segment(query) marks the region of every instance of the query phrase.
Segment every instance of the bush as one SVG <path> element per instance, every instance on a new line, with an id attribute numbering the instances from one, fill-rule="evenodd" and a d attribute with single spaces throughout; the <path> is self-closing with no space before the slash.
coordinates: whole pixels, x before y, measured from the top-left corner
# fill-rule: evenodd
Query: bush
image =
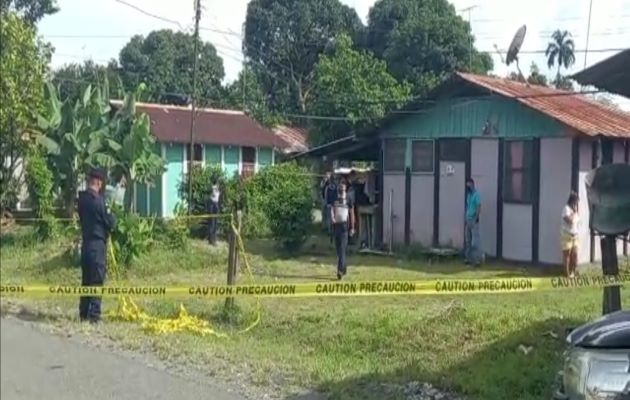
<path id="1" fill-rule="evenodd" d="M 273 238 L 283 245 L 286 250 L 293 252 L 298 251 L 307 239 L 311 231 L 313 219 L 312 212 L 314 202 L 311 193 L 311 180 L 305 168 L 301 167 L 294 163 L 284 163 L 265 168 L 252 179 L 252 184 L 256 186 L 258 193 L 262 193 L 259 200 L 266 216 Z"/>
<path id="2" fill-rule="evenodd" d="M 59 228 L 58 223 L 54 215 L 54 187 L 53 174 L 49 167 L 43 154 L 38 148 L 31 148 L 27 154 L 25 162 L 26 176 L 26 181 L 30 198 L 38 220 L 36 224 L 36 233 L 39 238 L 45 240 L 57 236 L 59 232 Z"/>
<path id="3" fill-rule="evenodd" d="M 181 203 L 178 203 L 175 208 L 175 218 L 171 219 L 160 219 L 156 224 L 156 229 L 157 239 L 169 249 L 186 249 L 188 245 L 189 222 L 183 218 L 176 218 L 179 216 L 185 216 L 187 211 L 185 206 Z"/>
<path id="4" fill-rule="evenodd" d="M 194 215 L 206 214 L 206 205 L 210 195 L 213 182 L 218 182 L 221 191 L 222 203 L 222 214 L 234 215 L 237 210 L 243 210 L 241 233 L 248 237 L 260 237 L 269 235 L 269 228 L 265 213 L 259 206 L 260 202 L 258 198 L 260 193 L 252 183 L 252 179 L 242 179 L 236 176 L 229 179 L 219 166 L 212 165 L 207 167 L 193 166 L 191 174 L 187 174 L 179 185 L 178 190 L 181 198 L 188 204 L 189 194 L 189 176 L 192 176 L 193 191 L 192 196 L 192 211 Z M 205 236 L 205 221 L 198 221 L 190 226 L 194 236 L 199 237 Z M 219 219 L 218 228 L 220 232 L 229 232 L 231 220 L 228 216 Z"/>
<path id="5" fill-rule="evenodd" d="M 142 218 L 135 214 L 125 211 L 121 206 L 115 206 L 112 210 L 117 220 L 116 226 L 111 236 L 116 262 L 121 265 L 129 266 L 140 256 L 148 252 L 153 243 L 154 223 L 153 219 Z"/>
<path id="6" fill-rule="evenodd" d="M 178 189 L 180 197 L 186 205 L 192 204 L 192 213 L 197 215 L 206 213 L 206 205 L 210 195 L 213 182 L 218 182 L 219 186 L 223 191 L 226 186 L 227 178 L 220 166 L 212 165 L 204 167 L 193 165 L 189 173 L 185 175 L 183 180 L 179 184 Z M 189 180 L 192 176 L 192 199 L 189 199 Z"/>

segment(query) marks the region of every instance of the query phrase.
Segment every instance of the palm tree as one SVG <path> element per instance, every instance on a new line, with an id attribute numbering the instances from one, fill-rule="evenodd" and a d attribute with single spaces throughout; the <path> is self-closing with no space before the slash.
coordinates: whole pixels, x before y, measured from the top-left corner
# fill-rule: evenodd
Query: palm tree
<path id="1" fill-rule="evenodd" d="M 575 46 L 574 42 L 571 38 L 571 34 L 566 30 L 562 31 L 557 29 L 552 35 L 552 40 L 548 45 L 545 54 L 547 58 L 548 67 L 551 68 L 557 63 L 558 70 L 557 71 L 557 80 L 559 80 L 560 74 L 560 70 L 563 65 L 566 70 L 575 63 Z"/>

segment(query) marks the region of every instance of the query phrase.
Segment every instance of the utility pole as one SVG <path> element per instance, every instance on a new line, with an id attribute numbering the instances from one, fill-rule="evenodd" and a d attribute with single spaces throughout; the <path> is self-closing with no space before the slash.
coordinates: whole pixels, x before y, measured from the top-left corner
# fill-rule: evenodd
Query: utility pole
<path id="1" fill-rule="evenodd" d="M 591 20 L 592 10 L 593 1 L 591 0 L 590 1 L 589 10 L 587 28 L 586 44 L 585 48 L 584 61 L 584 69 L 586 68 L 587 64 L 587 59 L 589 43 L 590 31 Z"/>
<path id="2" fill-rule="evenodd" d="M 472 72 L 473 50 L 473 46 L 471 18 L 471 14 L 472 10 L 479 7 L 480 6 L 474 5 L 468 7 L 461 10 L 461 11 L 466 12 L 467 10 L 468 14 L 468 20 L 470 28 L 469 47 L 469 72 Z"/>
<path id="3" fill-rule="evenodd" d="M 193 190 L 192 171 L 194 156 L 194 134 L 196 114 L 196 103 L 197 81 L 198 58 L 199 58 L 198 50 L 199 46 L 199 26 L 201 15 L 201 0 L 195 0 L 195 26 L 194 30 L 193 63 L 191 107 L 190 137 L 189 158 L 191 161 L 188 166 L 188 189 L 189 193 L 188 200 L 188 215 L 192 214 L 193 201 L 192 200 Z"/>

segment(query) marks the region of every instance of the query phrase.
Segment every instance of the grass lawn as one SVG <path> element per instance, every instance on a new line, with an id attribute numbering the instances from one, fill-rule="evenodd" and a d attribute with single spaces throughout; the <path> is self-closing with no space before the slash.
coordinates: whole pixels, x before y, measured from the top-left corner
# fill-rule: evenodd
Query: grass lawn
<path id="1" fill-rule="evenodd" d="M 146 335 L 136 324 L 106 322 L 98 330 L 130 349 L 149 349 L 164 359 L 199 367 L 205 373 L 222 376 L 238 376 L 252 384 L 281 389 L 286 400 L 307 399 L 297 392 L 301 388 L 329 394 L 332 399 L 367 399 L 400 398 L 393 385 L 412 381 L 429 382 L 476 400 L 549 399 L 556 373 L 561 364 L 565 330 L 598 316 L 601 312 L 602 295 L 600 288 L 524 294 L 415 297 L 411 296 L 285 299 L 262 299 L 263 314 L 260 324 L 250 332 L 223 339 L 182 334 L 159 336 Z M 188 251 L 176 252 L 156 248 L 128 271 L 124 280 L 134 284 L 224 284 L 227 259 L 225 245 L 212 250 L 202 242 L 193 242 Z M 2 283 L 40 283 L 71 284 L 79 282 L 79 269 L 71 266 L 64 253 L 68 242 L 42 243 L 28 239 L 28 234 L 20 230 L 16 235 L 2 237 L 0 272 Z M 351 255 L 348 280 L 464 278 L 530 276 L 550 272 L 526 266 L 491 264 L 480 270 L 471 270 L 457 263 L 430 264 L 423 261 Z M 306 282 L 333 279 L 333 250 L 325 243 L 308 244 L 302 257 L 282 259 L 270 242 L 249 240 L 246 245 L 257 282 L 289 281 Z M 218 329 L 233 332 L 247 325 L 254 318 L 255 300 L 241 299 L 236 301 L 242 311 L 235 322 L 228 324 L 222 316 L 223 301 L 188 301 L 184 304 L 190 312 L 207 319 Z M 76 300 L 10 300 L 26 306 L 67 329 L 76 328 Z M 138 301 L 152 315 L 172 316 L 178 311 L 178 301 Z M 624 305 L 630 304 L 630 292 L 622 291 Z M 105 299 L 105 307 L 115 307 L 115 299 Z M 244 276 L 239 276 L 239 282 L 248 282 Z M 3 300 L 3 310 L 7 311 L 7 302 Z"/>

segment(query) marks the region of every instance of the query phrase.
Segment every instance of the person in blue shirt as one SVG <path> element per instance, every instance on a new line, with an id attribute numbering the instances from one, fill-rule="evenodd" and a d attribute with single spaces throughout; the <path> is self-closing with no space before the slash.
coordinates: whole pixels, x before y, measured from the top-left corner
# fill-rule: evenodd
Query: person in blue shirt
<path id="1" fill-rule="evenodd" d="M 465 221 L 465 244 L 464 253 L 465 263 L 477 266 L 481 264 L 482 258 L 480 244 L 479 222 L 481 206 L 481 198 L 479 193 L 475 186 L 473 179 L 469 178 L 466 182 L 466 198 Z"/>

